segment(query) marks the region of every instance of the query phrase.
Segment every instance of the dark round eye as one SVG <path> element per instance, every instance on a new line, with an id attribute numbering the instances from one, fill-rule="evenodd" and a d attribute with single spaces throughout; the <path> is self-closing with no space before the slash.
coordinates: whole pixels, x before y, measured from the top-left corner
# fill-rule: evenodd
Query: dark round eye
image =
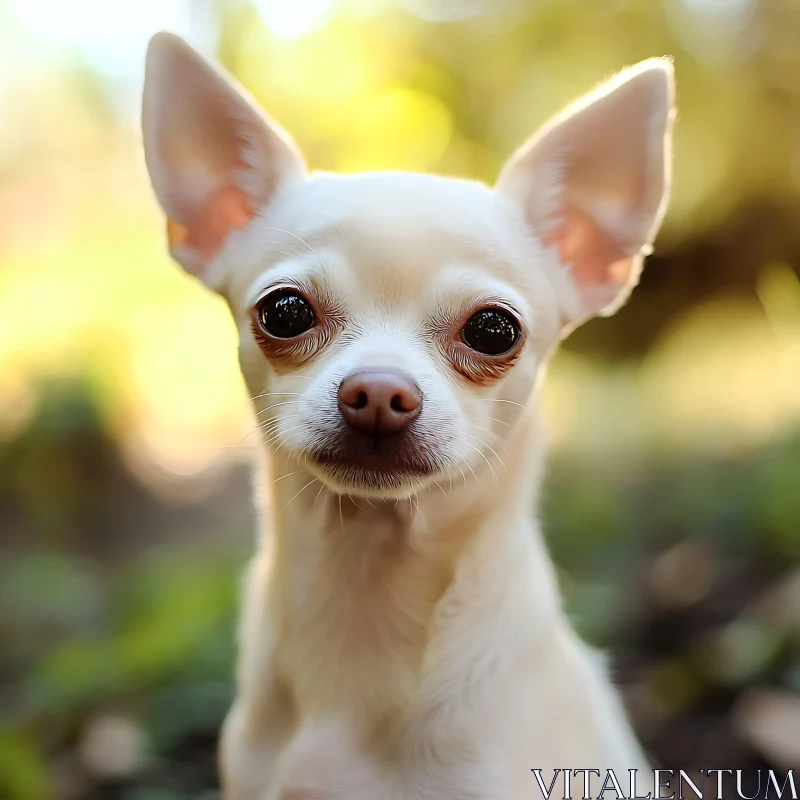
<path id="1" fill-rule="evenodd" d="M 477 312 L 468 320 L 462 332 L 462 339 L 470 347 L 477 352 L 488 355 L 500 355 L 511 350 L 519 338 L 520 332 L 516 321 L 511 315 L 501 310 L 493 308 L 488 308 Z"/>
<path id="2" fill-rule="evenodd" d="M 290 289 L 282 289 L 269 294 L 262 300 L 257 308 L 257 316 L 259 324 L 269 334 L 278 338 L 293 338 L 309 330 L 315 323 L 315 317 L 311 306 L 305 298 L 295 291 Z"/>

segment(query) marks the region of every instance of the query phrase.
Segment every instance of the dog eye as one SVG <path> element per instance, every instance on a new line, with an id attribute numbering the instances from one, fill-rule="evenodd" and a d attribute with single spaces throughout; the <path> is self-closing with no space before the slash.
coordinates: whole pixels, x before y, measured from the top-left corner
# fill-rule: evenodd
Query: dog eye
<path id="1" fill-rule="evenodd" d="M 462 330 L 462 339 L 472 349 L 485 355 L 500 355 L 510 351 L 518 339 L 520 333 L 516 320 L 509 314 L 499 309 L 489 308 L 477 312 L 468 321 Z"/>
<path id="2" fill-rule="evenodd" d="M 308 301 L 294 290 L 282 289 L 267 295 L 259 304 L 256 315 L 260 326 L 269 334 L 278 338 L 293 338 L 309 330 L 315 323 L 315 315 Z"/>

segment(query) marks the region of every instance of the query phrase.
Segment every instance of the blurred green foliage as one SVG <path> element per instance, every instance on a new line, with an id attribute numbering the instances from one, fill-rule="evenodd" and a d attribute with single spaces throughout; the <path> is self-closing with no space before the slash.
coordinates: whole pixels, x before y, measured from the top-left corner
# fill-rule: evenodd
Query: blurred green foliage
<path id="1" fill-rule="evenodd" d="M 215 743 L 231 695 L 238 582 L 254 532 L 246 442 L 252 426 L 235 360 L 236 338 L 223 304 L 166 262 L 160 217 L 143 169 L 136 122 L 145 40 L 158 27 L 176 29 L 220 59 L 300 143 L 313 169 L 425 169 L 493 181 L 504 158 L 549 115 L 615 69 L 653 55 L 675 56 L 679 104 L 673 200 L 665 226 L 632 301 L 612 319 L 590 322 L 571 337 L 549 373 L 544 399 L 554 452 L 540 510 L 575 624 L 589 640 L 608 648 L 642 740 L 665 765 L 777 766 L 800 763 L 800 287 L 800 82 L 800 4 L 792 0 L 188 0 L 107 3 L 103 0 L 0 0 L 0 537 L 0 796 L 18 800 L 172 800 L 216 797 Z"/>

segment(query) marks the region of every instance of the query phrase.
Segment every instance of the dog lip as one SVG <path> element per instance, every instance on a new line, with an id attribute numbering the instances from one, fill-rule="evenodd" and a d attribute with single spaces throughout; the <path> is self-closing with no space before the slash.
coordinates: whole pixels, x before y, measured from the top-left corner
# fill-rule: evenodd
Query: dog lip
<path id="1" fill-rule="evenodd" d="M 386 434 L 375 436 L 357 433 L 343 424 L 325 432 L 316 446 L 306 450 L 305 456 L 309 463 L 320 468 L 323 477 L 341 485 L 375 491 L 388 490 L 393 491 L 402 490 L 414 482 L 439 474 L 443 468 L 443 459 L 437 456 L 436 450 L 437 440 L 433 439 L 412 422 L 409 427 L 395 434 Z"/>
<path id="2" fill-rule="evenodd" d="M 418 459 L 409 459 L 401 456 L 380 454 L 379 450 L 354 452 L 336 449 L 338 450 L 319 450 L 310 454 L 311 458 L 323 467 L 396 476 L 421 477 L 429 475 L 436 471 L 435 465 Z"/>

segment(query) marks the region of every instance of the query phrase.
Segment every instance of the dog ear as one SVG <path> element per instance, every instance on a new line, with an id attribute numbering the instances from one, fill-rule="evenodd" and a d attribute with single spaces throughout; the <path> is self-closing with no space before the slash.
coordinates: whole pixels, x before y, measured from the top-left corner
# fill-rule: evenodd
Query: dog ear
<path id="1" fill-rule="evenodd" d="M 564 268 L 557 277 L 563 299 L 565 327 L 573 327 L 594 314 L 610 315 L 623 303 L 638 280 L 644 256 L 648 254 L 663 217 L 669 194 L 674 88 L 673 67 L 669 59 L 650 59 L 626 70 L 551 120 L 505 164 L 497 183 L 497 190 L 511 199 L 522 211 L 536 238 L 557 248 Z"/>
<path id="2" fill-rule="evenodd" d="M 167 216 L 168 237 L 171 255 L 191 273 L 212 284 L 207 268 L 232 229 L 245 227 L 281 184 L 305 176 L 303 160 L 287 135 L 264 115 L 232 80 L 205 60 L 177 36 L 163 32 L 152 37 L 146 59 L 142 120 L 145 160 L 156 195 Z"/>

